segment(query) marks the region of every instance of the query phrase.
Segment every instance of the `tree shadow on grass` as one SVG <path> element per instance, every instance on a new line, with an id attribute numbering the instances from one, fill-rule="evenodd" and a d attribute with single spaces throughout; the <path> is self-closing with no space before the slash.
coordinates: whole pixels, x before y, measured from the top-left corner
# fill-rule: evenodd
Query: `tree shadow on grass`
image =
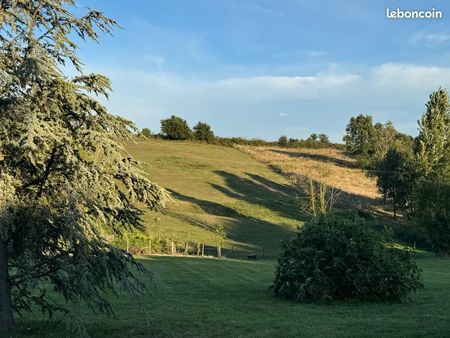
<path id="1" fill-rule="evenodd" d="M 296 188 L 288 184 L 284 185 L 255 174 L 246 173 L 246 177 L 241 177 L 235 174 L 220 170 L 213 171 L 224 179 L 225 186 L 215 184 L 211 184 L 212 187 L 226 195 L 233 198 L 266 208 L 278 215 L 300 221 L 304 220 L 304 216 L 299 213 L 296 201 Z"/>
<path id="2" fill-rule="evenodd" d="M 174 197 L 181 201 L 189 202 L 196 205 L 209 215 L 223 217 L 225 218 L 219 221 L 226 227 L 227 238 L 234 242 L 236 255 L 241 253 L 243 258 L 246 254 L 258 251 L 261 253 L 264 247 L 266 255 L 273 258 L 280 252 L 280 244 L 283 239 L 293 238 L 295 233 L 294 229 L 281 224 L 272 223 L 255 217 L 251 217 L 244 215 L 229 207 L 213 202 L 200 199 L 173 191 L 171 191 Z M 205 222 L 191 215 L 168 210 L 163 213 L 210 232 L 215 232 L 217 224 L 213 224 Z"/>
<path id="3" fill-rule="evenodd" d="M 345 168 L 355 169 L 359 167 L 357 163 L 350 161 L 329 156 L 320 154 L 315 154 L 298 151 L 294 152 L 284 151 L 282 150 L 270 149 L 272 152 L 281 154 L 296 158 L 304 158 L 322 162 L 335 164 L 336 165 Z"/>

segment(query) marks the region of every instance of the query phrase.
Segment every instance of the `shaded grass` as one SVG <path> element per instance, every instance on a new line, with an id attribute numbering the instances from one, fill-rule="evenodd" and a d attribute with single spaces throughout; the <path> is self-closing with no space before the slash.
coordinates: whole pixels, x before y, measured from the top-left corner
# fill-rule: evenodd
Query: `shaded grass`
<path id="1" fill-rule="evenodd" d="M 143 300 L 151 306 L 148 315 L 141 311 L 137 304 L 124 297 L 112 300 L 117 318 L 108 318 L 83 311 L 88 331 L 94 337 L 214 337 L 299 337 L 335 337 L 339 336 L 354 337 L 384 336 L 389 337 L 442 337 L 450 335 L 450 322 L 447 317 L 450 312 L 450 261 L 425 254 L 417 260 L 424 271 L 425 288 L 412 296 L 411 301 L 404 304 L 341 302 L 330 304 L 298 304 L 274 298 L 268 288 L 273 278 L 275 261 L 241 261 L 175 257 L 154 257 L 141 260 L 154 274 L 156 287 L 152 289 L 153 296 L 146 296 Z M 16 337 L 62 337 L 68 335 L 64 323 L 42 322 L 38 315 L 33 315 L 19 320 L 19 328 Z"/>

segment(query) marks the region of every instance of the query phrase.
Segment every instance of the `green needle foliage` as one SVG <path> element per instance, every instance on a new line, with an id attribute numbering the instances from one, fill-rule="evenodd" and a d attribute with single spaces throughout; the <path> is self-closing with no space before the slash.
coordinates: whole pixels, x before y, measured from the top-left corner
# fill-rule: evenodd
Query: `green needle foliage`
<path id="1" fill-rule="evenodd" d="M 8 331 L 14 324 L 13 312 L 31 311 L 34 305 L 40 306 L 43 312 L 50 315 L 56 310 L 65 310 L 64 306 L 51 302 L 47 291 L 53 290 L 63 295 L 66 302 L 72 303 L 84 300 L 94 309 L 108 313 L 112 311 L 104 295 L 107 290 L 117 288 L 134 293 L 144 290 L 135 275 L 132 266 L 142 269 L 131 256 L 109 244 L 102 236 L 105 229 L 121 234 L 124 229 L 140 227 L 141 212 L 135 203 L 143 203 L 153 210 L 163 204 L 168 196 L 163 189 L 147 180 L 138 169 L 138 164 L 125 151 L 123 143 L 130 139 L 135 128 L 131 122 L 111 114 L 94 97 L 100 95 L 109 96 L 110 82 L 107 77 L 96 74 L 85 74 L 77 54 L 77 41 L 98 40 L 99 33 L 109 33 L 118 24 L 98 11 L 89 9 L 84 16 L 74 16 L 74 0 L 5 0 L 0 2 L 0 281 L 0 331 Z M 69 64 L 78 71 L 78 76 L 68 77 L 62 72 Z"/>

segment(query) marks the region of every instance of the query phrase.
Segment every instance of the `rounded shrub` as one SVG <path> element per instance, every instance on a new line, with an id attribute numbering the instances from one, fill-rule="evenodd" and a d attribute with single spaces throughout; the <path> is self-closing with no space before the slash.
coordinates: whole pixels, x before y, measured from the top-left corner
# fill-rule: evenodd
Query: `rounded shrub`
<path id="1" fill-rule="evenodd" d="M 295 240 L 282 242 L 284 251 L 279 258 L 275 280 L 272 287 L 276 296 L 299 301 L 337 300 L 350 299 L 384 301 L 403 301 L 413 292 L 422 287 L 421 270 L 412 259 L 409 251 L 393 248 L 384 236 L 368 228 L 363 219 L 338 216 L 327 216 L 305 224 L 299 231 Z"/>

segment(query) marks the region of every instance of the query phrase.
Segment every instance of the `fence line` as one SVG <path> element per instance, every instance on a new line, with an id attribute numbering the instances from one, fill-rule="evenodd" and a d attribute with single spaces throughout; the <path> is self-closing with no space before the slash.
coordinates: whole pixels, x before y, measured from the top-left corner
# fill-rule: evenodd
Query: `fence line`
<path id="1" fill-rule="evenodd" d="M 186 241 L 182 242 L 178 242 L 172 238 L 169 240 L 157 240 L 157 241 L 149 239 L 146 247 L 132 247 L 127 240 L 126 251 L 131 254 L 150 255 L 160 253 L 174 255 L 197 256 L 205 256 L 221 258 L 246 259 L 255 260 L 268 258 L 265 254 L 264 247 L 258 250 L 236 250 L 235 246 L 226 247 L 206 245 L 200 242 L 192 242 Z M 165 246 L 160 244 L 165 242 Z"/>

